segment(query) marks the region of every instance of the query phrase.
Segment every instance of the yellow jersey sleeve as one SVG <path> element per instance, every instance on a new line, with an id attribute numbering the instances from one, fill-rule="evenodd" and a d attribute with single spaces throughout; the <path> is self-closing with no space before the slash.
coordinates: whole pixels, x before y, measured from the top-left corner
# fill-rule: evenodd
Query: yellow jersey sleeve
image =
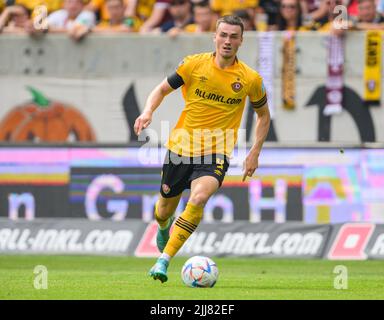
<path id="1" fill-rule="evenodd" d="M 262 107 L 267 101 L 267 97 L 265 87 L 263 83 L 263 81 L 260 75 L 256 74 L 254 74 L 251 79 L 250 90 L 249 94 L 248 94 L 253 108 L 256 109 Z"/>
<path id="2" fill-rule="evenodd" d="M 189 84 L 190 76 L 192 73 L 192 71 L 196 64 L 196 58 L 193 54 L 192 56 L 186 56 L 180 63 L 176 70 L 176 73 L 180 76 L 181 76 L 185 84 Z"/>

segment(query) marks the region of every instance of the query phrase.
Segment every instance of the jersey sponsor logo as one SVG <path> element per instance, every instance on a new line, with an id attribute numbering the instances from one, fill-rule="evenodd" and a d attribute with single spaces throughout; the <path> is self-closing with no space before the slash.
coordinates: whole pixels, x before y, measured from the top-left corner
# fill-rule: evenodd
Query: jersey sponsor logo
<path id="1" fill-rule="evenodd" d="M 234 104 L 240 104 L 242 100 L 241 98 L 227 98 L 222 95 L 214 94 L 216 93 L 211 93 L 201 90 L 197 88 L 195 91 L 195 94 L 201 98 L 214 101 L 233 105 Z"/>
<path id="2" fill-rule="evenodd" d="M 327 236 L 317 232 L 289 232 L 275 233 L 278 231 L 262 232 L 242 232 L 240 229 L 235 232 L 217 232 L 195 231 L 188 239 L 179 252 L 182 255 L 208 255 L 213 254 L 224 255 L 251 256 L 249 255 L 291 257 L 297 256 L 308 257 L 320 257 L 323 245 Z"/>
<path id="3" fill-rule="evenodd" d="M 332 260 L 347 259 L 364 260 L 368 258 L 364 251 L 373 232 L 375 225 L 368 223 L 350 223 L 342 226 L 339 231 L 328 254 L 328 258 Z"/>
<path id="4" fill-rule="evenodd" d="M 133 231 L 129 230 L 92 229 L 88 230 L 76 228 L 63 228 L 59 226 L 52 228 L 39 227 L 31 225 L 31 228 L 0 228 L 0 252 L 7 252 L 14 251 L 18 253 L 23 252 L 35 252 L 76 253 L 107 253 L 111 252 L 127 254 L 132 240 L 134 236 Z"/>
<path id="5" fill-rule="evenodd" d="M 236 92 L 236 93 L 240 91 L 243 87 L 243 85 L 239 82 L 235 82 L 231 84 L 232 90 Z"/>

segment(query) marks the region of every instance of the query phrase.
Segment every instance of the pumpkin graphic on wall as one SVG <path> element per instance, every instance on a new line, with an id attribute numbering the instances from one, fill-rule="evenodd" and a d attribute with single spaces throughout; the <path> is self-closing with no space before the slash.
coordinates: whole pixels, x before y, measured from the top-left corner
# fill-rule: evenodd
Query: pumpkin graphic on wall
<path id="1" fill-rule="evenodd" d="M 19 142 L 77 142 L 91 142 L 96 140 L 94 132 L 91 126 L 83 114 L 73 107 L 57 101 L 52 101 L 46 98 L 42 93 L 31 87 L 27 87 L 33 97 L 33 101 L 31 101 L 13 108 L 0 122 L 0 141 Z"/>

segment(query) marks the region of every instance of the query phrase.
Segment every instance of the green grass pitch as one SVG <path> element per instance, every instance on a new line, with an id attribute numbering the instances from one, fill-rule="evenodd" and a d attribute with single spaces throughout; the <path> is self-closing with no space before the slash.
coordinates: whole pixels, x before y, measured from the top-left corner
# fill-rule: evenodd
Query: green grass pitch
<path id="1" fill-rule="evenodd" d="M 219 280 L 214 288 L 188 288 L 181 281 L 180 272 L 182 265 L 187 258 L 176 257 L 169 266 L 169 281 L 163 284 L 150 278 L 147 274 L 155 259 L 127 257 L 67 256 L 32 256 L 0 255 L 0 300 L 17 299 L 113 299 L 167 300 L 176 299 L 186 300 L 221 299 L 232 300 L 243 299 L 247 300 L 294 299 L 384 299 L 384 261 L 348 261 L 259 259 L 253 258 L 213 258 L 219 269 Z M 36 265 L 45 265 L 48 270 L 48 288 L 38 290 L 33 287 L 35 275 L 33 271 Z M 334 280 L 337 275 L 333 272 L 336 265 L 345 265 L 348 269 L 348 289 L 338 290 L 334 289 Z"/>

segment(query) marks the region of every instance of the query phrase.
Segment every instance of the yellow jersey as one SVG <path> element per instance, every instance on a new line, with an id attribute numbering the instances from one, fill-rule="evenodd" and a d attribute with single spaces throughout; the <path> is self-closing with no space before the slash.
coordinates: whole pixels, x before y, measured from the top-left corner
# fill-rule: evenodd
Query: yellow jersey
<path id="1" fill-rule="evenodd" d="M 26 7 L 32 11 L 38 6 L 42 6 L 40 5 L 46 6 L 48 12 L 50 13 L 57 10 L 61 9 L 63 5 L 64 0 L 16 0 L 14 4 L 22 5 Z"/>
<path id="2" fill-rule="evenodd" d="M 212 10 L 219 13 L 221 16 L 226 15 L 233 14 L 234 11 L 238 10 L 242 10 L 250 8 L 257 8 L 259 3 L 259 0 L 212 0 L 210 3 Z"/>
<path id="3" fill-rule="evenodd" d="M 148 19 L 151 16 L 156 0 L 139 0 L 137 4 L 137 16 L 144 21 Z"/>
<path id="4" fill-rule="evenodd" d="M 175 72 L 183 79 L 182 93 L 185 101 L 185 106 L 176 125 L 171 132 L 166 147 L 174 153 L 188 157 L 192 157 L 213 154 L 223 154 L 230 157 L 236 143 L 239 128 L 247 96 L 248 96 L 254 108 L 262 107 L 267 101 L 266 93 L 260 74 L 236 58 L 234 65 L 224 69 L 219 68 L 214 61 L 216 53 L 203 53 L 185 57 Z"/>
<path id="5" fill-rule="evenodd" d="M 202 33 L 201 29 L 199 25 L 192 23 L 194 24 L 189 24 L 185 26 L 183 30 L 188 33 Z M 214 32 L 216 27 L 212 24 L 212 25 L 209 31 L 204 31 L 207 32 Z"/>
<path id="6" fill-rule="evenodd" d="M 137 3 L 136 12 L 137 16 L 136 17 L 132 17 L 134 20 L 134 28 L 138 30 L 145 20 L 149 18 L 152 12 L 156 0 L 138 0 Z M 90 0 L 90 1 L 94 7 L 100 11 L 100 19 L 103 21 L 108 21 L 110 17 L 107 9 L 106 2 L 105 0 Z M 125 5 L 127 6 L 129 1 L 130 0 L 124 0 Z"/>

